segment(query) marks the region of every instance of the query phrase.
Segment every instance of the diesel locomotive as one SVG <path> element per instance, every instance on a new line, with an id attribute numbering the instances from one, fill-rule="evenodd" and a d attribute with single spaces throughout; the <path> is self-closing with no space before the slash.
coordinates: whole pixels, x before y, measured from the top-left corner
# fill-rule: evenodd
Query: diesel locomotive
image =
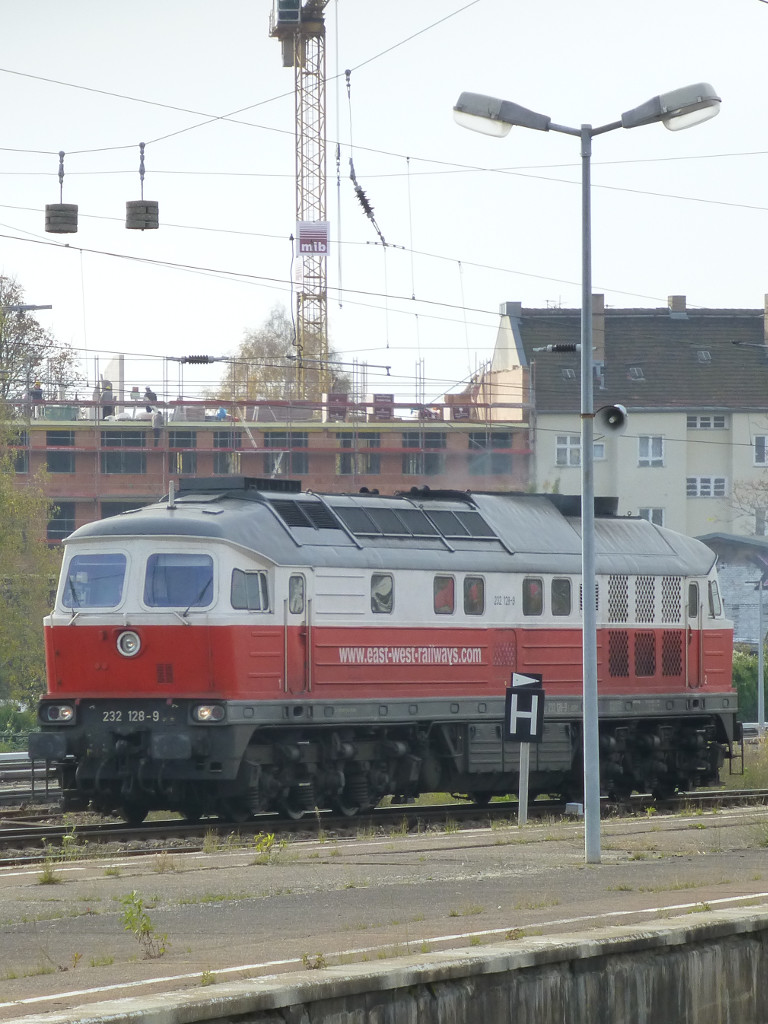
<path id="1" fill-rule="evenodd" d="M 219 477 L 182 479 L 160 502 L 83 526 L 67 538 L 54 610 L 45 620 L 47 692 L 38 707 L 40 729 L 29 737 L 30 756 L 57 766 L 65 804 L 139 821 L 152 809 L 175 810 L 191 820 L 210 813 L 237 821 L 266 810 L 297 818 L 319 806 L 350 816 L 375 806 L 383 797 L 409 798 L 430 790 L 460 794 L 481 804 L 518 788 L 519 746 L 504 735 L 504 700 L 512 673 L 540 674 L 546 695 L 543 739 L 531 751 L 529 793 L 578 798 L 582 785 L 582 689 L 581 610 L 585 599 L 596 601 L 601 788 L 617 798 L 637 790 L 662 795 L 715 783 L 738 735 L 737 702 L 731 679 L 732 627 L 723 614 L 713 553 L 702 543 L 635 517 L 618 517 L 614 499 L 595 500 L 596 590 L 586 596 L 581 585 L 580 498 L 566 495 L 413 490 L 393 495 L 304 493 L 297 481 Z"/>

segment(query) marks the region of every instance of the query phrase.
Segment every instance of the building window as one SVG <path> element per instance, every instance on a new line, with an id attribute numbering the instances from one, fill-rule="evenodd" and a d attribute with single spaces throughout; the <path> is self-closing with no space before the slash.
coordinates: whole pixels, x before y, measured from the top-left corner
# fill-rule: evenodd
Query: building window
<path id="1" fill-rule="evenodd" d="M 223 449 L 240 450 L 242 443 L 242 432 L 233 430 L 218 430 L 213 432 L 213 449 Z"/>
<path id="2" fill-rule="evenodd" d="M 556 466 L 580 467 L 580 434 L 556 435 Z M 604 441 L 594 441 L 593 446 L 593 460 L 600 461 L 606 458 L 606 447 Z"/>
<path id="3" fill-rule="evenodd" d="M 187 451 L 169 452 L 168 467 L 169 474 L 186 475 L 194 475 L 197 471 L 197 453 Z"/>
<path id="4" fill-rule="evenodd" d="M 46 447 L 74 447 L 75 443 L 75 436 L 74 431 L 68 430 L 46 430 Z"/>
<path id="5" fill-rule="evenodd" d="M 105 430 L 101 432 L 101 446 L 105 448 L 142 448 L 146 447 L 147 435 L 145 431 L 130 430 L 122 431 L 111 431 Z"/>
<path id="6" fill-rule="evenodd" d="M 726 484 L 726 479 L 723 477 L 711 477 L 688 477 L 686 480 L 686 497 L 724 497 L 727 491 Z"/>
<path id="7" fill-rule="evenodd" d="M 24 474 L 29 472 L 28 435 L 27 430 L 19 430 L 12 433 L 8 440 L 8 444 L 14 472 L 18 474 Z"/>
<path id="8" fill-rule="evenodd" d="M 213 445 L 214 449 L 213 460 L 213 473 L 218 475 L 238 474 L 241 467 L 240 450 L 242 442 L 242 435 L 240 431 L 228 430 L 219 430 L 213 432 Z"/>
<path id="9" fill-rule="evenodd" d="M 512 473 L 512 454 L 508 451 L 501 451 L 497 449 L 510 449 L 512 441 L 512 434 L 508 431 L 470 431 L 468 436 L 469 458 L 469 474 L 474 475 L 500 475 Z"/>
<path id="10" fill-rule="evenodd" d="M 755 536 L 764 536 L 768 533 L 767 524 L 767 510 L 764 508 L 757 508 L 755 511 Z M 734 618 L 736 617 L 734 613 Z"/>
<path id="11" fill-rule="evenodd" d="M 275 450 L 264 454 L 264 474 L 272 477 L 286 474 L 299 475 L 308 473 L 309 469 L 308 452 L 295 449 L 308 449 L 308 432 L 290 432 L 281 431 L 277 432 L 264 432 L 264 447 Z"/>
<path id="12" fill-rule="evenodd" d="M 213 474 L 220 475 L 236 474 L 240 473 L 241 463 L 241 457 L 240 452 L 231 451 L 233 452 L 213 452 Z"/>
<path id="13" fill-rule="evenodd" d="M 52 518 L 48 521 L 47 528 L 47 539 L 50 541 L 60 541 L 74 531 L 75 527 L 75 502 L 58 502 L 54 509 Z"/>
<path id="14" fill-rule="evenodd" d="M 142 501 L 108 500 L 103 500 L 100 506 L 101 518 L 104 519 L 127 512 L 134 511 L 142 506 L 146 503 Z"/>
<path id="15" fill-rule="evenodd" d="M 638 516 L 657 526 L 664 526 L 664 509 L 657 507 L 641 507 L 638 512 Z"/>
<path id="16" fill-rule="evenodd" d="M 402 457 L 402 475 L 435 475 L 444 472 L 445 466 L 445 455 L 441 452 L 433 449 L 445 449 L 447 436 L 445 432 L 431 432 L 409 431 L 402 434 L 402 448 L 407 449 L 432 449 L 407 451 Z"/>
<path id="17" fill-rule="evenodd" d="M 342 451 L 336 458 L 336 475 L 376 475 L 380 473 L 380 454 L 366 451 L 366 449 L 380 449 L 380 433 L 364 433 L 345 432 L 335 434 Z"/>
<path id="18" fill-rule="evenodd" d="M 580 434 L 557 435 L 556 440 L 556 465 L 561 466 L 572 466 L 576 467 L 580 466 Z"/>
<path id="19" fill-rule="evenodd" d="M 100 466 L 102 475 L 118 475 L 122 474 L 137 475 L 146 474 L 146 452 L 115 450 L 116 451 L 101 451 L 100 456 Z"/>
<path id="20" fill-rule="evenodd" d="M 650 436 L 638 436 L 638 467 L 663 467 L 664 463 L 663 441 L 663 437 L 658 435 Z"/>
<path id="21" fill-rule="evenodd" d="M 46 463 L 47 471 L 51 473 L 75 473 L 75 453 L 64 451 L 49 451 L 46 456 Z"/>
<path id="22" fill-rule="evenodd" d="M 764 435 L 759 435 L 754 437 L 753 448 L 753 465 L 764 465 L 768 464 L 768 437 Z"/>
<path id="23" fill-rule="evenodd" d="M 174 449 L 189 449 L 197 447 L 197 432 L 194 430 L 181 430 L 173 429 L 168 431 L 168 447 Z"/>
<path id="24" fill-rule="evenodd" d="M 716 414 L 698 415 L 693 414 L 687 416 L 687 429 L 726 429 L 726 416 L 723 414 Z"/>

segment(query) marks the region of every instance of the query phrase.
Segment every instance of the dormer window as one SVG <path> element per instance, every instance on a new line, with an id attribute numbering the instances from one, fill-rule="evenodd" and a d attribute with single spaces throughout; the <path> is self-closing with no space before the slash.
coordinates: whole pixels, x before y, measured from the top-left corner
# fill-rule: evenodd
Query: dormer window
<path id="1" fill-rule="evenodd" d="M 698 350 L 696 353 L 696 358 L 698 363 L 704 365 L 711 364 L 711 355 L 710 351 L 706 350 Z"/>
<path id="2" fill-rule="evenodd" d="M 576 370 L 572 368 L 562 368 L 562 371 L 561 371 L 563 379 L 568 381 L 576 379 Z"/>
<path id="3" fill-rule="evenodd" d="M 628 379 L 635 381 L 641 381 L 645 380 L 644 369 L 640 366 L 630 366 L 628 370 Z"/>

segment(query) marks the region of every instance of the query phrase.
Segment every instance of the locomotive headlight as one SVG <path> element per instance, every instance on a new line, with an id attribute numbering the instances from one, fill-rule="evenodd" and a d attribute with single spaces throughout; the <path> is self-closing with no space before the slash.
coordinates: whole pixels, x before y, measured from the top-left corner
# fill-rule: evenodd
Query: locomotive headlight
<path id="1" fill-rule="evenodd" d="M 216 704 L 204 704 L 193 707 L 192 714 L 193 719 L 201 723 L 210 722 L 218 722 L 223 720 L 225 716 L 225 710 L 223 706 Z"/>
<path id="2" fill-rule="evenodd" d="M 120 654 L 126 657 L 132 657 L 139 653 L 141 646 L 141 640 L 138 634 L 131 630 L 120 632 L 116 642 L 117 649 Z"/>
<path id="3" fill-rule="evenodd" d="M 73 705 L 65 704 L 50 704 L 44 706 L 41 710 L 41 720 L 48 722 L 55 722 L 60 724 L 73 722 L 75 713 Z"/>

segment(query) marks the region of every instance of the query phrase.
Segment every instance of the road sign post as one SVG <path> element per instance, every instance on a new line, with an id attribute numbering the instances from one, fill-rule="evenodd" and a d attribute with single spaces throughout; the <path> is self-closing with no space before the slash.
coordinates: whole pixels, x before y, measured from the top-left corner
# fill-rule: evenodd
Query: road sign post
<path id="1" fill-rule="evenodd" d="M 528 801 L 530 766 L 530 744 L 541 742 L 543 730 L 544 700 L 545 695 L 541 675 L 512 673 L 511 685 L 506 692 L 505 718 L 506 738 L 520 743 L 519 763 L 518 826 L 526 825 L 528 818 Z"/>

